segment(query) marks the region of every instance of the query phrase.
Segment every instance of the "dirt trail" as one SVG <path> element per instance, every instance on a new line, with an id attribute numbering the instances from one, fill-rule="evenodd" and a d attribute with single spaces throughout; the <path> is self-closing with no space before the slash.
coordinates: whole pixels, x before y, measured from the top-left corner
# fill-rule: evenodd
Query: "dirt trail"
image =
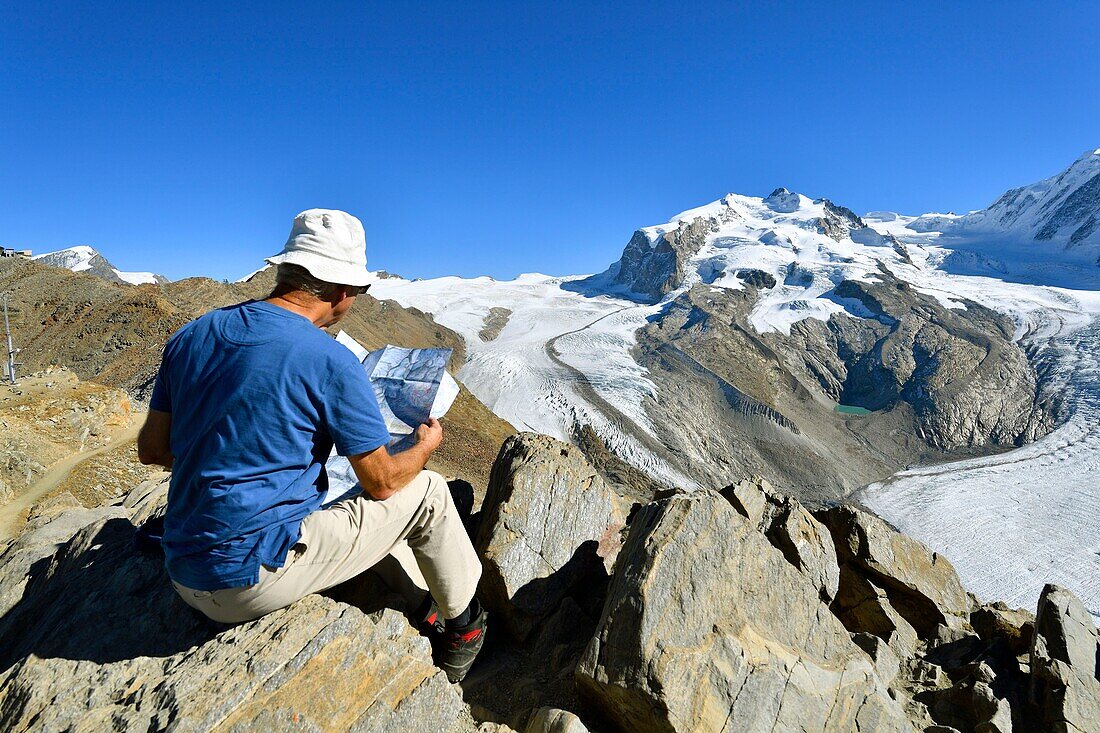
<path id="1" fill-rule="evenodd" d="M 35 483 L 22 492 L 13 500 L 7 504 L 0 506 L 0 541 L 7 540 L 18 532 L 21 516 L 41 498 L 60 485 L 75 467 L 87 460 L 107 451 L 115 449 L 136 438 L 141 426 L 141 420 L 134 419 L 133 424 L 116 433 L 110 442 L 103 446 L 72 455 L 51 465 L 46 473 Z"/>

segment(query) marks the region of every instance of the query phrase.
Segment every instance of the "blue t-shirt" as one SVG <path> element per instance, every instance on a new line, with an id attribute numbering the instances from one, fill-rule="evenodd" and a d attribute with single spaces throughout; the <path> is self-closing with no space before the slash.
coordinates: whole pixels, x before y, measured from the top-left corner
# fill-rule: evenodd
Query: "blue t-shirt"
<path id="1" fill-rule="evenodd" d="M 302 316 L 266 302 L 252 301 L 210 312 L 181 328 L 167 342 L 150 403 L 150 409 L 172 413 L 170 445 L 174 458 L 162 544 L 170 577 L 180 584 L 199 591 L 252 585 L 258 582 L 260 566 L 281 567 L 291 546 L 299 539 L 301 519 L 320 507 L 329 485 L 324 465 L 334 444 L 341 455 L 359 455 L 389 443 L 389 435 L 369 379 L 352 353 Z"/>

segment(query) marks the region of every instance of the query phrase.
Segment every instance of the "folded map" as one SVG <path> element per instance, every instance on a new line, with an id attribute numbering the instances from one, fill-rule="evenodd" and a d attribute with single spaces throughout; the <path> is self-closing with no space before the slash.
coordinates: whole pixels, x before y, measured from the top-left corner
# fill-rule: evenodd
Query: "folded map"
<path id="1" fill-rule="evenodd" d="M 335 339 L 354 353 L 370 378 L 391 439 L 387 449 L 395 454 L 413 445 L 415 429 L 430 417 L 441 418 L 450 408 L 459 392 L 458 385 L 445 368 L 453 350 L 445 348 L 410 349 L 388 345 L 370 353 L 352 337 L 341 331 Z M 329 489 L 324 505 L 355 495 L 362 490 L 347 458 L 335 454 L 335 449 L 326 464 L 329 481 Z"/>

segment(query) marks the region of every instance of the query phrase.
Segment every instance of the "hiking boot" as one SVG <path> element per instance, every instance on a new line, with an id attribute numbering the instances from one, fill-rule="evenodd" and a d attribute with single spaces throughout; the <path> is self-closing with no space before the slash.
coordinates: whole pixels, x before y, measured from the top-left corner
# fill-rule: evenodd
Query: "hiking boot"
<path id="1" fill-rule="evenodd" d="M 441 647 L 440 665 L 447 675 L 450 682 L 455 683 L 464 679 L 474 662 L 483 645 L 487 626 L 487 612 L 478 602 L 478 610 L 471 622 L 465 626 L 446 629 Z"/>
<path id="2" fill-rule="evenodd" d="M 421 635 L 433 640 L 443 635 L 446 631 L 444 618 L 440 609 L 432 597 L 428 597 L 414 620 L 418 631 Z M 426 605 L 426 610 L 422 607 Z"/>

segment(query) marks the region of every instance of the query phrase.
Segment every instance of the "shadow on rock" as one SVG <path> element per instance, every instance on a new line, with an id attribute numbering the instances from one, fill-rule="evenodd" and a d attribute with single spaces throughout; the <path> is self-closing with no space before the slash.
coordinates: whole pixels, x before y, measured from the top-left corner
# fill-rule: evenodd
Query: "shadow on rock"
<path id="1" fill-rule="evenodd" d="M 32 564 L 23 598 L 0 620 L 0 668 L 5 668 L 32 654 L 41 658 L 59 658 L 107 663 L 141 656 L 166 657 L 201 644 L 215 636 L 220 629 L 184 604 L 171 587 L 161 557 L 143 554 L 134 549 L 134 527 L 128 519 L 113 517 L 86 526 L 56 554 Z"/>
<path id="2" fill-rule="evenodd" d="M 609 580 L 602 559 L 598 554 L 599 544 L 593 539 L 580 544 L 566 563 L 555 571 L 546 576 L 533 578 L 515 592 L 511 600 L 514 609 L 520 613 L 527 612 L 535 619 L 546 615 L 565 597 L 570 596 L 590 615 L 599 616 Z"/>

